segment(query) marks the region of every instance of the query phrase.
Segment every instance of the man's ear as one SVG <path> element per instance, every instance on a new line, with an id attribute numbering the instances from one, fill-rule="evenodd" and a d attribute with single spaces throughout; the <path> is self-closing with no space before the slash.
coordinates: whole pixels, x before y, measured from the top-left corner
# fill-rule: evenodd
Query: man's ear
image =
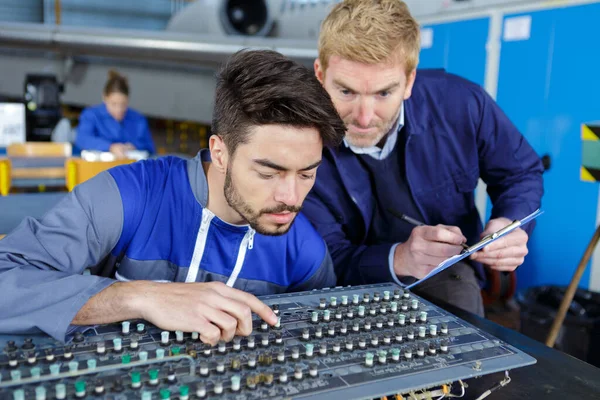
<path id="1" fill-rule="evenodd" d="M 324 76 L 325 74 L 322 68 L 319 58 L 316 58 L 314 62 L 314 69 L 316 78 L 318 79 L 321 84 L 324 84 Z"/>
<path id="2" fill-rule="evenodd" d="M 229 155 L 225 144 L 221 137 L 217 135 L 211 135 L 209 139 L 209 148 L 211 156 L 212 165 L 218 172 L 225 173 L 227 168 Z"/>
<path id="3" fill-rule="evenodd" d="M 410 98 L 416 77 L 416 69 L 414 69 L 411 73 L 407 75 L 407 79 L 404 96 L 404 100 L 406 100 Z"/>

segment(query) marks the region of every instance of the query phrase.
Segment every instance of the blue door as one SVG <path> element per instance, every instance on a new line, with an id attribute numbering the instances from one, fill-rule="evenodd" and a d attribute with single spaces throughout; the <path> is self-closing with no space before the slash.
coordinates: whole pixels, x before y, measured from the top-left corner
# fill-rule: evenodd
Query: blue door
<path id="1" fill-rule="evenodd" d="M 545 193 L 542 207 L 547 212 L 538 219 L 537 226 L 530 240 L 530 253 L 524 265 L 518 269 L 519 289 L 542 284 L 567 285 L 594 231 L 598 198 L 598 185 L 580 181 L 581 148 L 580 129 L 582 123 L 600 119 L 600 80 L 599 76 L 600 54 L 600 41 L 597 29 L 597 21 L 600 16 L 600 3 L 552 9 L 523 14 L 505 15 L 505 29 L 508 19 L 519 17 L 531 18 L 529 35 L 506 40 L 505 34 L 511 35 L 515 32 L 503 32 L 497 99 L 499 104 L 524 135 L 540 156 L 549 155 L 553 164 L 544 176 Z M 580 284 L 586 289 L 589 284 L 589 267 Z"/>
<path id="2" fill-rule="evenodd" d="M 420 68 L 442 68 L 449 72 L 463 77 L 483 86 L 484 84 L 486 60 L 486 45 L 489 27 L 489 17 L 469 20 L 423 26 L 423 47 L 420 53 Z"/>

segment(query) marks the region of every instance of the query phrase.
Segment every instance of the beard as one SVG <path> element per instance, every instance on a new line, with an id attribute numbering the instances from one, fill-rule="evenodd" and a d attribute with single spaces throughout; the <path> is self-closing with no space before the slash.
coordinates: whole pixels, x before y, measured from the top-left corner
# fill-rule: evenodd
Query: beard
<path id="1" fill-rule="evenodd" d="M 285 224 L 279 224 L 275 223 L 273 229 L 259 222 L 260 217 L 265 214 L 273 214 L 282 213 L 287 211 L 296 214 L 300 211 L 300 207 L 291 206 L 284 204 L 274 207 L 256 211 L 244 200 L 236 189 L 231 178 L 231 166 L 227 168 L 224 185 L 224 196 L 229 206 L 234 210 L 257 232 L 263 235 L 272 236 L 278 236 L 287 233 L 290 229 L 295 219 Z"/>
<path id="2" fill-rule="evenodd" d="M 351 118 L 343 119 L 346 127 L 353 125 L 354 126 L 366 129 L 371 128 L 377 129 L 372 133 L 367 134 L 355 133 L 350 133 L 349 129 L 346 132 L 345 139 L 352 146 L 360 148 L 366 148 L 376 146 L 384 139 L 391 129 L 396 121 L 398 117 L 397 115 L 394 119 L 377 123 L 372 123 L 365 127 L 363 127 L 356 121 Z"/>

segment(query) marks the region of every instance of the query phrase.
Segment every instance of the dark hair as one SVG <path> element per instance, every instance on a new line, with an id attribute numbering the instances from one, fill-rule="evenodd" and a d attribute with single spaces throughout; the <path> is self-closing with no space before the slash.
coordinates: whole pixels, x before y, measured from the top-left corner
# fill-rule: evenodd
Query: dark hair
<path id="1" fill-rule="evenodd" d="M 336 146 L 342 141 L 346 129 L 328 94 L 311 70 L 277 52 L 268 50 L 242 50 L 232 55 L 217 75 L 216 96 L 211 129 L 213 133 L 221 136 L 231 154 L 234 154 L 238 145 L 247 142 L 250 128 L 254 126 L 273 124 L 285 125 L 303 128 L 314 127 L 319 131 L 325 146 Z"/>
<path id="2" fill-rule="evenodd" d="M 104 91 L 103 92 L 106 97 L 112 93 L 120 93 L 129 96 L 129 87 L 127 79 L 114 70 L 110 70 L 108 73 L 108 79 L 104 87 Z"/>

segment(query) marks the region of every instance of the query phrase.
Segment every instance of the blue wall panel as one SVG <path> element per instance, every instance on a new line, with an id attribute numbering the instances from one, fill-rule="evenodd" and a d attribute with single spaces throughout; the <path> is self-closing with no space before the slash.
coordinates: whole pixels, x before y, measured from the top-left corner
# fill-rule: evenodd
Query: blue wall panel
<path id="1" fill-rule="evenodd" d="M 420 68 L 443 68 L 447 71 L 461 76 L 483 86 L 484 85 L 486 58 L 486 45 L 489 27 L 489 17 L 477 19 L 424 26 L 424 29 L 433 29 L 433 40 L 431 48 L 422 48 L 420 55 Z"/>
<path id="2" fill-rule="evenodd" d="M 119 28 L 124 29 L 163 30 L 170 19 L 173 9 L 173 2 L 169 0 L 61 0 L 61 25 L 67 26 Z M 46 23 L 55 23 L 54 2 L 47 0 L 46 10 Z"/>
<path id="3" fill-rule="evenodd" d="M 518 269 L 519 289 L 542 284 L 568 284 L 575 268 L 595 228 L 598 187 L 594 184 L 581 182 L 578 177 L 581 158 L 580 127 L 582 123 L 600 119 L 598 66 L 600 62 L 600 45 L 596 26 L 600 11 L 600 3 L 528 13 L 532 18 L 530 39 L 518 41 L 504 41 L 502 45 L 497 99 L 500 105 L 525 136 L 540 156 L 547 154 L 552 157 L 552 168 L 544 174 L 545 194 L 542 207 L 547 213 L 538 219 L 538 224 L 530 240 L 530 253 L 524 265 Z M 587 289 L 589 282 L 589 268 L 581 280 L 581 286 Z M 509 19 L 519 14 L 505 16 Z"/>
<path id="4" fill-rule="evenodd" d="M 43 0 L 0 0 L 0 21 L 15 22 L 30 22 L 39 23 L 43 22 Z"/>

